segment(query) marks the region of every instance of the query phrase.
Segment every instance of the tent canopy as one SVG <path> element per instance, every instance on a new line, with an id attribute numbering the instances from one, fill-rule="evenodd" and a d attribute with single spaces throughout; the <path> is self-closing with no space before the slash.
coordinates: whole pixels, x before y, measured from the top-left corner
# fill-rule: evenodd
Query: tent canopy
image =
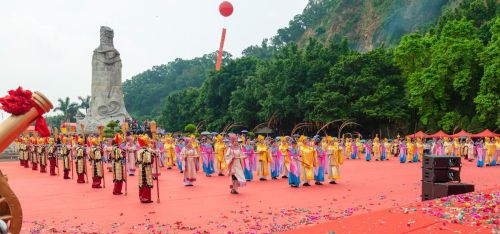
<path id="1" fill-rule="evenodd" d="M 487 129 L 482 132 L 475 134 L 472 135 L 473 138 L 477 138 L 490 137 L 500 136 L 500 135 L 490 131 L 491 130 Z"/>
<path id="2" fill-rule="evenodd" d="M 405 137 L 414 138 L 427 138 L 428 136 L 428 135 L 421 131 L 419 131 L 413 134 L 408 135 Z"/>
<path id="3" fill-rule="evenodd" d="M 461 130 L 461 131 L 455 134 L 451 135 L 453 138 L 468 137 L 472 136 L 472 134 L 465 131 L 466 130 Z"/>
<path id="4" fill-rule="evenodd" d="M 451 136 L 447 134 L 443 131 L 441 130 L 433 134 L 427 136 L 427 138 L 440 138 L 449 137 Z"/>

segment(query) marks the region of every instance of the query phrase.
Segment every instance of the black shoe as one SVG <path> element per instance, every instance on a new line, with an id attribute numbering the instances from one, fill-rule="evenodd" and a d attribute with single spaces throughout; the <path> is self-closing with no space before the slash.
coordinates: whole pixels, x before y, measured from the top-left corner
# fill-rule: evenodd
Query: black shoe
<path id="1" fill-rule="evenodd" d="M 276 177 L 272 177 L 272 180 L 276 180 L 278 178 Z"/>
<path id="2" fill-rule="evenodd" d="M 209 174 L 207 174 L 206 177 L 213 177 Z"/>
<path id="3" fill-rule="evenodd" d="M 266 181 L 268 179 L 262 178 L 258 179 L 261 181 Z"/>
<path id="4" fill-rule="evenodd" d="M 141 203 L 150 203 L 154 202 L 150 200 L 148 201 L 141 201 Z"/>
<path id="5" fill-rule="evenodd" d="M 286 175 L 282 176 L 282 178 L 287 179 L 288 177 L 289 176 L 284 176 Z"/>
<path id="6" fill-rule="evenodd" d="M 235 190 L 231 190 L 231 192 L 229 193 L 234 194 L 240 194 Z"/>
<path id="7" fill-rule="evenodd" d="M 315 185 L 324 185 L 320 182 L 315 182 Z"/>
<path id="8" fill-rule="evenodd" d="M 129 174 L 129 176 L 134 176 L 134 174 Z"/>
<path id="9" fill-rule="evenodd" d="M 219 173 L 218 176 L 224 176 L 224 174 L 223 173 Z"/>
<path id="10" fill-rule="evenodd" d="M 292 188 L 297 188 L 299 187 L 295 185 L 291 185 Z"/>
<path id="11" fill-rule="evenodd" d="M 303 186 L 307 186 L 306 187 L 311 185 L 308 183 L 304 183 Z"/>
<path id="12" fill-rule="evenodd" d="M 171 167 L 167 167 L 167 170 L 171 170 L 172 168 Z"/>
<path id="13" fill-rule="evenodd" d="M 329 184 L 337 184 L 336 181 L 330 181 Z"/>
<path id="14" fill-rule="evenodd" d="M 181 173 L 183 173 L 182 169 L 180 172 Z"/>

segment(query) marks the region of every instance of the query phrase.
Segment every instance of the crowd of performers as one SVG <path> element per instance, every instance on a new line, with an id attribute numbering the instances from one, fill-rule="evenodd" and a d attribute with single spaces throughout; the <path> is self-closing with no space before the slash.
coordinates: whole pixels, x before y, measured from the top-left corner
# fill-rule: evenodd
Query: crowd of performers
<path id="1" fill-rule="evenodd" d="M 22 137 L 17 140 L 19 149 L 21 166 L 46 173 L 48 165 L 50 175 L 59 175 L 59 158 L 62 159 L 63 179 L 72 179 L 76 173 L 77 183 L 88 183 L 88 175 L 92 177 L 92 188 L 105 187 L 104 180 L 105 170 L 113 173 L 113 195 L 121 195 L 128 176 L 136 176 L 138 181 L 140 202 L 151 203 L 151 191 L 155 180 L 161 175 L 162 168 L 177 170 L 183 174 L 183 185 L 192 187 L 200 170 L 206 177 L 228 175 L 230 179 L 230 194 L 237 194 L 240 187 L 253 180 L 286 179 L 291 187 L 296 188 L 300 186 L 323 185 L 323 183 L 336 184 L 340 176 L 340 167 L 345 159 L 358 159 L 382 161 L 394 158 L 402 163 L 420 162 L 424 154 L 447 155 L 462 157 L 471 161 L 477 159 L 477 166 L 495 166 L 500 152 L 500 141 L 499 137 L 481 139 L 475 142 L 469 138 L 465 140 L 444 138 L 426 142 L 420 138 L 397 139 L 392 140 L 375 138 L 366 141 L 359 138 L 337 138 L 329 136 L 324 137 L 286 136 L 272 138 L 259 135 L 255 140 L 242 135 L 231 134 L 225 135 L 207 135 L 186 137 L 169 135 L 159 136 L 152 139 L 146 135 L 128 136 L 124 140 L 122 135 L 117 134 L 114 138 L 106 138 L 91 136 L 84 138 L 80 135 L 64 135 L 52 138 Z"/>

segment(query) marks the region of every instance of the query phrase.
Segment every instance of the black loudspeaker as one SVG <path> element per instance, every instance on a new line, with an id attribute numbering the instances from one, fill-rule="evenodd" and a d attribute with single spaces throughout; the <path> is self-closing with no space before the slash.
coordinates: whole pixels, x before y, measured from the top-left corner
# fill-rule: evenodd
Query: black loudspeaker
<path id="1" fill-rule="evenodd" d="M 422 181 L 422 201 L 428 200 L 454 195 L 466 193 L 475 191 L 474 185 L 470 184 L 460 183 L 434 183 Z"/>
<path id="2" fill-rule="evenodd" d="M 461 159 L 460 157 L 450 156 L 444 156 L 428 155 L 424 155 L 423 162 L 423 168 L 431 169 L 435 169 L 442 168 L 444 169 L 452 167 L 461 167 Z"/>
<path id="3" fill-rule="evenodd" d="M 424 168 L 422 171 L 423 176 L 422 180 L 428 182 L 453 182 L 451 181 L 461 182 L 460 176 L 460 172 L 459 170 L 451 169 L 429 169 Z"/>
<path id="4" fill-rule="evenodd" d="M 421 196 L 423 201 L 444 197 L 451 195 L 461 194 L 475 191 L 474 190 L 474 185 L 461 183 L 460 173 L 461 173 L 461 157 L 448 156 L 424 155 L 422 165 L 422 194 Z"/>

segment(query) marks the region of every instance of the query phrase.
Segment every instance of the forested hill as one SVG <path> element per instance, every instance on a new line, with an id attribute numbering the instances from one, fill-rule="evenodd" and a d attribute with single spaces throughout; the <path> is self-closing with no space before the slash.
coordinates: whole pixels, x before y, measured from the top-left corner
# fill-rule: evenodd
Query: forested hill
<path id="1" fill-rule="evenodd" d="M 167 64 L 156 66 L 133 77 L 123 83 L 123 89 L 125 96 L 125 101 L 128 112 L 135 118 L 150 118 L 158 115 L 163 103 L 163 99 L 175 91 L 182 90 L 189 87 L 199 87 L 208 75 L 210 71 L 214 70 L 217 53 L 213 53 L 204 55 L 190 60 L 178 59 Z M 223 56 L 226 61 L 230 59 L 231 55 L 226 53 Z"/>
<path id="2" fill-rule="evenodd" d="M 290 22 L 288 27 L 278 30 L 278 35 L 272 40 L 275 45 L 284 43 L 295 42 L 300 45 L 306 43 L 310 37 L 323 42 L 334 40 L 338 42 L 344 37 L 348 39 L 351 48 L 361 51 L 368 51 L 384 45 L 391 46 L 397 44 L 402 36 L 408 33 L 424 30 L 435 24 L 437 20 L 442 13 L 442 9 L 449 9 L 456 6 L 461 0 L 310 0 L 303 13 L 296 16 Z"/>

